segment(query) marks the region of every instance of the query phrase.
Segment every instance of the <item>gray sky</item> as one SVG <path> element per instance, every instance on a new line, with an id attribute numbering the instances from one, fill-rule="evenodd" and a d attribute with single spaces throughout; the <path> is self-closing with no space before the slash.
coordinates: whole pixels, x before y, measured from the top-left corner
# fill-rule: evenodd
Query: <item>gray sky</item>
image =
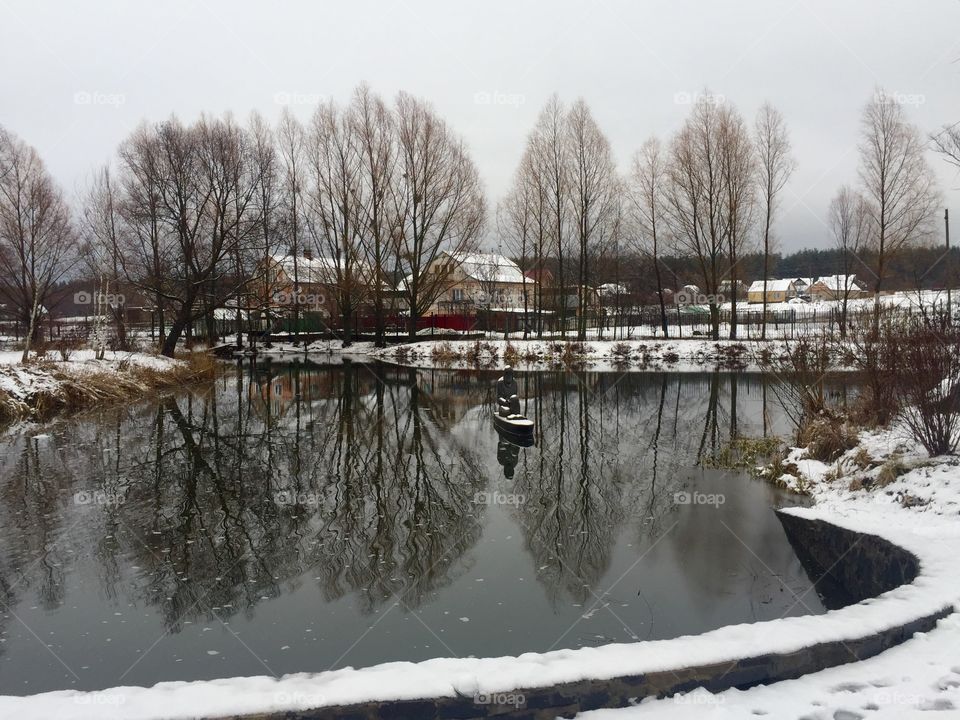
<path id="1" fill-rule="evenodd" d="M 75 193 L 141 119 L 159 120 L 173 113 L 192 121 L 202 110 L 217 114 L 231 109 L 242 120 L 255 107 L 274 121 L 285 103 L 305 119 L 319 97 L 347 101 L 354 86 L 363 80 L 388 98 L 401 89 L 428 98 L 469 144 L 493 205 L 505 192 L 539 109 L 554 90 L 567 102 L 583 95 L 611 140 L 620 168 L 626 169 L 630 155 L 650 135 L 670 136 L 690 110 L 687 101 L 705 88 L 733 103 L 751 120 L 761 102 L 771 100 L 787 118 L 799 167 L 788 187 L 777 231 L 784 250 L 830 245 L 824 218 L 830 198 L 840 184 L 855 181 L 860 110 L 879 85 L 906 103 L 909 117 L 926 133 L 960 117 L 960 0 L 876 1 L 789 0 L 594 2 L 381 2 L 165 2 L 0 0 L 0 122 L 35 146 L 67 190 Z M 960 176 L 931 152 L 930 161 L 941 180 L 946 203 L 960 217 Z"/>

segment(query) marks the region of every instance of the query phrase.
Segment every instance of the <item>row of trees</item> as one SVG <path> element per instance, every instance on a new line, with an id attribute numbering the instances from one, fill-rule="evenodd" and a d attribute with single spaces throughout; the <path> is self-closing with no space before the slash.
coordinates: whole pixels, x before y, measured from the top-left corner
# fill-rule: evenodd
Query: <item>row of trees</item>
<path id="1" fill-rule="evenodd" d="M 270 276 L 277 254 L 291 258 L 294 284 L 317 276 L 308 256 L 326 258 L 322 271 L 334 294 L 345 338 L 360 307 L 371 307 L 380 342 L 397 293 L 402 294 L 412 336 L 420 318 L 448 287 L 453 265 L 436 262 L 443 251 L 472 251 L 481 245 L 487 216 L 484 191 L 465 144 L 426 102 L 402 93 L 391 106 L 363 85 L 345 106 L 323 103 L 305 124 L 286 111 L 274 128 L 256 113 L 245 126 L 228 115 L 184 124 L 176 118 L 141 125 L 120 145 L 115 162 L 97 172 L 84 198 L 81 217 L 72 222 L 69 207 L 34 150 L 7 132 L 0 133 L 0 252 L 8 270 L 0 278 L 0 294 L 32 336 L 50 289 L 83 261 L 102 289 L 131 284 L 149 297 L 159 316 L 163 354 L 172 355 L 185 330 L 196 322 L 206 323 L 208 336 L 214 336 L 214 311 L 228 306 L 241 311 L 271 301 Z M 663 330 L 668 328 L 663 288 L 681 285 L 665 258 L 680 256 L 692 262 L 701 291 L 709 297 L 714 339 L 720 337 L 720 296 L 731 295 L 730 337 L 737 337 L 737 294 L 723 291 L 744 277 L 744 258 L 762 253 L 762 277 L 768 278 L 775 253 L 775 222 L 783 191 L 795 167 L 786 122 L 775 108 L 765 103 L 750 124 L 732 103 L 703 93 L 678 131 L 665 141 L 651 137 L 634 153 L 627 174 L 619 175 L 609 142 L 583 99 L 566 106 L 556 95 L 547 102 L 529 135 L 512 186 L 495 213 L 498 244 L 538 283 L 521 297 L 540 334 L 548 311 L 563 330 L 572 324 L 579 339 L 586 337 L 591 286 L 628 281 L 641 272 L 638 263 L 620 259 L 642 256 L 651 259 Z M 879 294 L 895 254 L 927 237 L 939 195 L 924 152 L 928 144 L 894 98 L 878 92 L 864 108 L 858 184 L 841 188 L 829 209 L 829 223 L 844 269 L 867 266 Z M 957 133 L 955 125 L 932 137 L 935 148 L 957 163 Z M 293 292 L 291 313 L 300 315 L 299 295 Z M 116 313 L 118 336 L 124 341 L 121 311 Z"/>
<path id="2" fill-rule="evenodd" d="M 324 281 L 334 288 L 344 334 L 349 338 L 351 320 L 362 302 L 372 302 L 382 339 L 386 289 L 398 282 L 410 311 L 410 331 L 442 289 L 444 274 L 426 272 L 442 251 L 475 248 L 483 231 L 485 200 L 477 171 L 463 143 L 426 102 L 402 93 L 391 108 L 365 86 L 359 88 L 346 108 L 332 102 L 319 106 L 306 125 L 285 112 L 274 130 L 258 114 L 243 128 L 230 117 L 201 119 L 188 127 L 175 118 L 139 127 L 120 147 L 117 170 L 102 169 L 85 203 L 86 239 L 99 275 L 133 283 L 151 296 L 161 313 L 162 353 L 171 355 L 188 324 L 203 319 L 212 338 L 214 311 L 232 301 L 238 310 L 253 305 L 258 293 L 269 304 L 276 255 L 291 256 L 293 283 L 317 279 L 306 257 L 327 258 L 321 269 Z M 292 293 L 293 313 L 299 315 L 299 294 Z"/>
<path id="3" fill-rule="evenodd" d="M 584 286 L 614 279 L 595 277 L 594 268 L 610 266 L 602 260 L 631 250 L 652 259 L 663 332 L 668 331 L 663 289 L 682 285 L 677 276 L 664 283 L 663 273 L 674 274 L 664 255 L 688 257 L 695 262 L 700 290 L 709 298 L 713 337 L 720 336 L 720 305 L 724 295 L 731 303 L 729 337 L 737 337 L 737 293 L 731 291 L 742 277 L 741 260 L 759 251 L 763 259 L 760 275 L 766 285 L 775 251 L 774 224 L 786 185 L 796 166 L 784 117 L 772 106 L 764 103 L 751 126 L 733 104 L 704 93 L 678 131 L 665 142 L 653 136 L 633 156 L 627 177 L 616 176 L 608 143 L 581 100 L 567 110 L 556 97 L 549 101 L 530 136 L 510 193 L 499 208 L 500 236 L 523 267 L 538 270 L 549 260 L 558 270 L 560 286 L 573 280 L 578 286 L 578 336 L 585 337 Z M 894 256 L 930 237 L 939 196 L 925 153 L 927 142 L 895 99 L 879 90 L 863 110 L 857 186 L 843 186 L 830 206 L 828 223 L 846 275 L 866 274 L 878 301 Z M 957 163 L 957 126 L 933 136 L 935 147 Z M 762 313 L 766 335 L 766 286 Z M 845 307 L 852 285 L 842 295 Z"/>

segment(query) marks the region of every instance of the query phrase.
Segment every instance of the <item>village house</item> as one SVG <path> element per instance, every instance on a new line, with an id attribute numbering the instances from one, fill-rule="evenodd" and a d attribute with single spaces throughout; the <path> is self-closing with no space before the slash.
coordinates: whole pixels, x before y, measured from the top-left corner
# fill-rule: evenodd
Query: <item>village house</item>
<path id="1" fill-rule="evenodd" d="M 815 277 L 795 277 L 797 278 L 792 278 L 797 296 L 804 296 L 809 294 L 809 288 L 818 279 Z"/>
<path id="2" fill-rule="evenodd" d="M 777 303 L 784 302 L 798 296 L 793 279 L 768 279 L 766 282 L 766 301 L 769 303 Z M 749 287 L 747 296 L 750 303 L 763 303 L 764 299 L 764 280 L 756 280 Z"/>
<path id="3" fill-rule="evenodd" d="M 430 273 L 434 265 L 439 265 L 448 273 L 447 286 L 428 311 L 426 315 L 469 314 L 484 310 L 500 313 L 524 313 L 524 292 L 526 292 L 528 310 L 532 311 L 536 281 L 525 277 L 516 263 L 503 255 L 493 254 L 443 251 L 426 271 Z"/>
<path id="4" fill-rule="evenodd" d="M 271 256 L 266 262 L 265 285 L 254 291 L 251 305 L 271 316 L 291 315 L 295 307 L 301 315 L 320 319 L 324 324 L 336 322 L 340 314 L 339 300 L 340 296 L 338 260 L 327 257 L 316 257 L 308 250 L 303 255 L 295 256 L 291 254 Z M 369 302 L 371 293 L 372 273 L 364 263 L 356 262 L 353 269 L 356 295 L 361 303 Z M 392 288 L 385 286 L 386 293 L 392 299 L 395 294 Z"/>
<path id="5" fill-rule="evenodd" d="M 818 278 L 810 286 L 807 291 L 812 300 L 819 301 L 831 300 L 854 299 L 865 297 L 870 294 L 856 279 L 856 275 L 832 275 Z"/>
<path id="6" fill-rule="evenodd" d="M 734 298 L 738 301 L 743 301 L 747 299 L 748 288 L 745 283 L 740 280 L 733 282 L 730 280 L 722 280 L 719 286 L 718 294 L 722 296 L 724 302 L 731 302 Z"/>

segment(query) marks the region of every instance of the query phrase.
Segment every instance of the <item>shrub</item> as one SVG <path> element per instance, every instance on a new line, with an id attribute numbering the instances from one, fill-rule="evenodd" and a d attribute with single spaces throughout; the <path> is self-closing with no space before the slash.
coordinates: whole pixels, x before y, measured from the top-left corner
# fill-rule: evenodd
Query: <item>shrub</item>
<path id="1" fill-rule="evenodd" d="M 807 420 L 797 430 L 797 440 L 799 445 L 807 448 L 808 457 L 825 462 L 832 462 L 857 445 L 858 439 L 857 434 L 844 419 L 827 413 Z"/>

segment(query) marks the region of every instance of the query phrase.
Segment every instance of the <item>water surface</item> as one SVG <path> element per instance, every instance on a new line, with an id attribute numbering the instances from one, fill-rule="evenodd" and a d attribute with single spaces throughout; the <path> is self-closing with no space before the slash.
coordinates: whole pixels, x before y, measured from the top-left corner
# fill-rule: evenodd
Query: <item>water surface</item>
<path id="1" fill-rule="evenodd" d="M 518 379 L 528 415 L 538 423 L 533 447 L 520 447 L 497 435 L 490 417 L 494 372 L 408 369 L 386 364 L 262 364 L 229 366 L 215 385 L 123 408 L 110 408 L 0 439 L 0 692 L 10 694 L 307 671 L 445 656 L 493 656 L 693 634 L 730 624 L 825 611 L 772 510 L 788 498 L 744 473 L 707 467 L 733 436 L 789 432 L 786 415 L 759 375 L 565 372 L 520 373 Z"/>

